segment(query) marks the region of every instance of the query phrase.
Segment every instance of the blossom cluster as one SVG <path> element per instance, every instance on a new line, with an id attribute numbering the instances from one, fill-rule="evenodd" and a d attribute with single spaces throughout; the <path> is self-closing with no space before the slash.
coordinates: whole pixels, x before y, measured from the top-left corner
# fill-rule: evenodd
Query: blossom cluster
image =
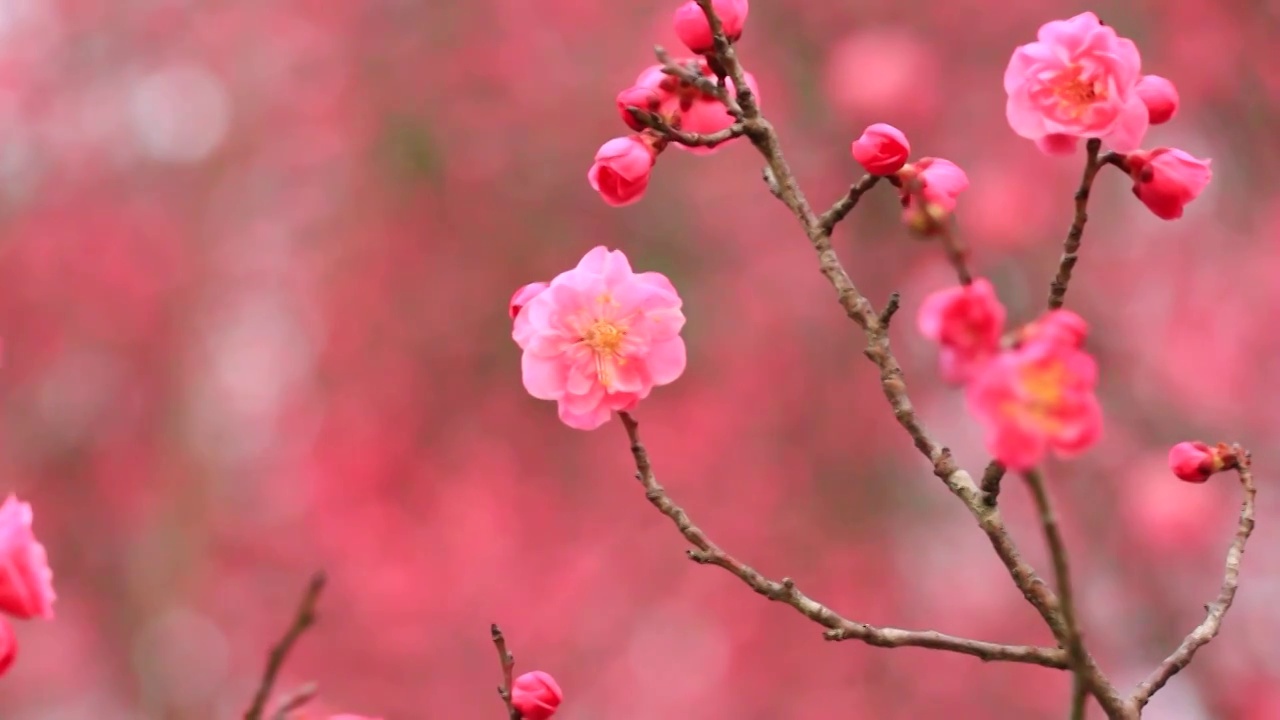
<path id="1" fill-rule="evenodd" d="M 600 147 L 588 172 L 589 184 L 611 206 L 625 206 L 639 201 L 647 189 L 657 157 L 670 145 L 666 135 L 651 126 L 652 121 L 676 130 L 699 135 L 710 135 L 730 128 L 735 120 L 715 93 L 715 74 L 705 55 L 712 51 L 710 26 L 701 8 L 691 0 L 678 7 L 673 19 L 675 32 L 694 55 L 676 60 L 677 65 L 688 70 L 691 77 L 681 77 L 667 72 L 663 65 L 656 64 L 642 70 L 632 87 L 622 90 L 616 97 L 617 112 L 633 133 L 610 140 Z M 732 41 L 741 36 L 749 9 L 747 0 L 714 0 L 726 36 Z M 712 154 L 725 144 L 693 146 L 677 144 L 682 150 L 699 155 Z M 758 101 L 759 89 L 753 76 L 745 72 L 745 83 Z M 736 96 L 739 88 L 729 78 L 726 91 Z M 702 78 L 708 82 L 694 82 L 692 78 Z"/>
<path id="2" fill-rule="evenodd" d="M 1054 309 L 1005 340 L 1004 324 L 1007 313 L 988 280 L 979 278 L 969 285 L 935 292 L 921 306 L 917 322 L 921 333 L 941 346 L 941 372 L 948 381 L 964 385 L 970 410 L 985 429 L 987 446 L 993 457 L 1012 470 L 1029 470 L 1041 461 L 1049 448 L 1067 457 L 1091 446 L 1101 434 L 1102 412 L 1095 394 L 1097 364 L 1082 348 L 1088 330 L 1085 321 L 1072 311 Z"/>
<path id="3" fill-rule="evenodd" d="M 1184 207 L 1199 195 L 1211 179 L 1211 162 L 1175 148 L 1140 149 L 1150 127 L 1171 121 L 1178 112 L 1179 96 L 1173 82 L 1161 76 L 1141 74 L 1142 58 L 1135 43 L 1101 22 L 1093 12 L 1085 12 L 1069 19 L 1049 22 L 1040 28 L 1036 41 L 1016 48 L 1003 76 L 1007 95 L 1006 114 L 1011 127 L 1018 135 L 1035 141 L 1043 153 L 1057 155 L 1075 153 L 1081 139 L 1098 139 L 1116 152 L 1116 163 L 1127 169 L 1134 183 L 1132 192 L 1157 216 L 1168 221 L 1182 217 Z"/>

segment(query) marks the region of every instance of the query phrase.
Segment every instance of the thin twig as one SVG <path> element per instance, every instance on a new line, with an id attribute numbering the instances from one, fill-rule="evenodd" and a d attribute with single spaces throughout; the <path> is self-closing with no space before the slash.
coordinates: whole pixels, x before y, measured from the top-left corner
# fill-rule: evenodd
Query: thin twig
<path id="1" fill-rule="evenodd" d="M 278 675 L 293 646 L 301 635 L 316 622 L 316 606 L 326 583 L 326 576 L 321 570 L 312 575 L 290 626 L 278 643 L 270 650 L 266 667 L 262 679 L 251 704 L 244 716 L 244 720 L 262 720 L 268 700 Z"/>
<path id="2" fill-rule="evenodd" d="M 861 197 L 881 180 L 882 176 L 867 174 L 850 186 L 848 192 L 829 209 L 820 216 L 819 221 L 820 229 L 829 234 L 833 231 L 834 227 L 848 215 L 858 203 Z"/>
<path id="3" fill-rule="evenodd" d="M 699 563 L 717 566 L 736 576 L 757 593 L 773 601 L 784 603 L 825 628 L 824 638 L 835 641 L 853 639 L 882 648 L 919 647 L 950 651 L 977 657 L 985 661 L 1003 661 L 1027 663 L 1062 669 L 1066 667 L 1066 655 L 1061 649 L 1021 645 L 1005 645 L 947 635 L 933 631 L 916 631 L 874 626 L 849 620 L 802 593 L 790 578 L 774 582 L 719 548 L 668 495 L 656 479 L 647 452 L 639 437 L 638 421 L 623 411 L 620 416 L 629 438 L 639 480 L 645 489 L 647 498 L 652 505 L 673 521 L 686 540 L 697 549 L 688 551 L 689 557 Z"/>
<path id="4" fill-rule="evenodd" d="M 1086 652 L 1077 621 L 1066 547 L 1061 535 L 1057 519 L 1040 470 L 1031 470 L 1023 474 L 1027 484 L 1031 491 L 1053 564 L 1061 613 L 1064 625 L 1064 641 L 1072 671 L 1086 688 L 1089 682 L 1088 671 L 1085 665 Z"/>
<path id="5" fill-rule="evenodd" d="M 666 122 L 658 115 L 638 107 L 628 106 L 627 111 L 641 123 L 659 133 L 668 140 L 690 147 L 714 147 L 745 134 L 745 128 L 741 123 L 736 123 L 725 129 L 709 134 L 688 133 L 673 127 Z"/>
<path id="6" fill-rule="evenodd" d="M 897 291 L 891 293 L 885 307 L 879 314 L 879 324 L 887 331 L 893 317 L 899 309 L 901 297 Z"/>
<path id="7" fill-rule="evenodd" d="M 991 460 L 983 472 L 980 485 L 983 495 L 983 503 L 991 507 L 996 507 L 1000 490 L 1000 484 L 1006 472 L 1006 468 L 996 460 Z"/>
<path id="8" fill-rule="evenodd" d="M 692 64 L 682 64 L 674 60 L 666 50 L 661 45 L 655 45 L 654 50 L 656 58 L 663 67 L 663 72 L 679 79 L 694 86 L 703 93 L 715 98 L 725 105 L 729 113 L 738 119 L 742 120 L 742 110 L 734 96 L 728 92 L 727 88 L 717 83 L 702 73 L 700 68 Z M 745 87 L 745 83 L 738 85 L 735 79 L 735 87 Z"/>
<path id="9" fill-rule="evenodd" d="M 1080 184 L 1074 196 L 1075 214 L 1063 247 L 1063 253 L 1060 259 L 1057 273 L 1051 284 L 1048 305 L 1050 310 L 1062 307 L 1073 270 L 1078 260 L 1078 254 L 1085 225 L 1088 219 L 1087 207 L 1093 182 L 1102 164 L 1098 157 L 1101 146 L 1101 139 L 1093 138 L 1086 142 L 1086 163 Z"/>
<path id="10" fill-rule="evenodd" d="M 288 720 L 289 713 L 299 709 L 315 698 L 318 693 L 318 686 L 314 683 L 308 683 L 292 692 L 285 700 L 280 703 L 273 715 L 272 720 Z"/>
<path id="11" fill-rule="evenodd" d="M 1165 685 L 1169 679 L 1188 665 L 1197 651 L 1212 640 L 1218 633 L 1224 618 L 1233 603 L 1238 585 L 1240 566 L 1245 546 L 1254 529 L 1256 490 L 1251 470 L 1251 454 L 1243 448 L 1235 446 L 1233 450 L 1238 463 L 1236 468 L 1243 491 L 1243 500 L 1235 537 L 1227 553 L 1223 582 L 1215 601 L 1206 606 L 1207 616 L 1159 666 L 1136 687 L 1129 703 L 1139 712 L 1155 693 Z"/>
<path id="12" fill-rule="evenodd" d="M 504 635 L 497 624 L 493 623 L 491 627 L 491 637 L 498 654 L 502 673 L 503 683 L 498 689 L 498 694 L 505 704 L 509 720 L 522 720 L 522 713 L 514 707 L 512 700 L 514 657 L 507 649 Z"/>

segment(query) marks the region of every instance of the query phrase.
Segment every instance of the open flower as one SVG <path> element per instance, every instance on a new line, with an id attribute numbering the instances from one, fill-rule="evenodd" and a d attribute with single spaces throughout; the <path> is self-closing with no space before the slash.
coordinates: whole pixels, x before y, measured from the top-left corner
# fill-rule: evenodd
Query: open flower
<path id="1" fill-rule="evenodd" d="M 1101 409 L 1095 395 L 1097 369 L 1095 361 L 1064 333 L 1050 332 L 1032 338 L 1016 348 L 1001 352 L 986 365 L 967 387 L 967 397 L 971 410 L 985 429 L 988 449 L 996 459 L 1013 471 L 1027 470 L 1039 463 L 1050 448 L 1064 456 L 1075 454 L 1092 445 L 1100 435 L 1102 426 Z"/>
<path id="2" fill-rule="evenodd" d="M 685 345 L 679 334 L 685 322 L 681 300 L 668 278 L 656 272 L 634 273 L 623 251 L 598 246 L 586 254 L 576 268 L 560 274 L 526 304 L 514 319 L 513 338 L 523 350 L 522 372 L 525 389 L 536 398 L 557 401 L 561 420 L 571 427 L 590 431 L 608 421 L 613 411 L 630 410 L 655 387 L 672 382 L 682 374 L 686 363 Z"/>
<path id="3" fill-rule="evenodd" d="M 978 277 L 971 285 L 945 289 L 931 294 L 922 303 L 918 317 L 918 327 L 924 336 L 939 343 L 941 347 L 941 373 L 948 382 L 959 383 L 969 380 L 997 353 L 1007 313 L 989 281 Z"/>
<path id="4" fill-rule="evenodd" d="M 1100 138 L 1116 151 L 1129 152 L 1139 147 L 1150 123 L 1148 108 L 1136 88 L 1140 78 L 1141 58 L 1135 44 L 1101 23 L 1094 13 L 1086 12 L 1069 19 L 1049 22 L 1040 28 L 1036 41 L 1016 48 L 1004 74 L 1004 86 L 1007 96 L 1006 115 L 1012 129 L 1022 137 L 1038 141 L 1050 134 L 1079 138 Z M 1063 149 L 1063 139 L 1059 139 L 1041 149 Z"/>

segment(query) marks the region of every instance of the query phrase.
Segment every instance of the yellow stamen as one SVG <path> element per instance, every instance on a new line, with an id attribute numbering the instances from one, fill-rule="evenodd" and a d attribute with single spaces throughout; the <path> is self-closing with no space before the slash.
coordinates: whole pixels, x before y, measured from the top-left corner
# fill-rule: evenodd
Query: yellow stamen
<path id="1" fill-rule="evenodd" d="M 598 378 L 601 383 L 607 388 L 611 386 L 614 380 L 612 370 L 614 364 L 621 365 L 626 360 L 618 355 L 626 336 L 626 330 L 607 320 L 595 320 L 583 334 L 582 342 L 592 349 Z"/>

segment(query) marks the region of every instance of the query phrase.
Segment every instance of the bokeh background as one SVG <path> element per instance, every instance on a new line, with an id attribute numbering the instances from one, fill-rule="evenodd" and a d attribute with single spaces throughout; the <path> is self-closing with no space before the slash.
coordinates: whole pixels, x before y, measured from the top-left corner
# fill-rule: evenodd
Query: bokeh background
<path id="1" fill-rule="evenodd" d="M 638 409 L 660 479 L 718 543 L 772 577 L 792 576 L 809 594 L 860 621 L 1014 642 L 1050 642 L 967 513 L 931 475 L 886 407 L 855 327 L 841 314 L 796 223 L 759 182 L 760 159 L 741 142 L 708 159 L 667 151 L 643 203 L 611 210 L 584 179 L 597 145 L 624 132 L 612 100 L 651 61 L 651 44 L 679 47 L 668 23 L 674 0 L 583 3 L 576 0 L 0 0 L 0 489 L 30 500 L 57 574 L 57 621 L 18 626 L 19 661 L 0 682 L 0 716 L 10 720 L 195 720 L 239 717 L 311 571 L 330 572 L 322 619 L 290 660 L 281 687 L 319 681 L 318 711 L 349 711 L 396 720 L 501 717 L 489 622 L 504 625 L 520 668 L 552 671 L 566 692 L 563 720 L 1025 719 L 1062 717 L 1069 688 L 1066 674 L 921 650 L 824 643 L 818 627 L 719 571 L 685 561 L 683 539 L 643 500 L 619 422 L 589 433 L 570 430 L 523 390 L 505 302 L 516 287 L 571 267 L 594 244 L 624 248 L 638 269 L 668 273 L 685 298 L 689 370 Z M 1080 459 L 1046 468 L 1063 512 L 1091 647 L 1123 686 L 1137 681 L 1193 627 L 1216 592 L 1240 494 L 1230 474 L 1199 487 L 1177 482 L 1163 465 L 1167 446 L 1182 439 L 1241 441 L 1254 450 L 1262 499 L 1239 596 L 1221 636 L 1149 706 L 1157 720 L 1280 719 L 1280 507 L 1278 496 L 1280 245 L 1280 5 L 1277 1 L 1073 2 L 754 0 L 741 52 L 810 198 L 824 207 L 859 174 L 847 147 L 869 122 L 891 122 L 907 131 L 917 156 L 940 155 L 961 164 L 973 181 L 957 212 L 962 233 L 1019 323 L 1038 313 L 1067 225 L 1080 159 L 1047 158 L 1006 127 L 1000 76 L 1010 53 L 1044 22 L 1091 9 L 1141 46 L 1145 70 L 1174 79 L 1183 97 L 1180 115 L 1148 138 L 1214 160 L 1214 183 L 1177 223 L 1152 217 L 1112 167 L 1101 175 L 1069 304 L 1091 321 L 1107 419 L 1104 441 Z M 976 472 L 987 460 L 959 392 L 936 379 L 936 351 L 912 327 L 922 296 L 955 281 L 937 248 L 907 237 L 890 190 L 879 187 L 837 232 L 836 245 L 856 281 L 878 303 L 900 290 L 904 307 L 892 334 L 915 400 L 932 431 Z M 1024 488 L 1011 481 L 1001 499 L 1026 555 L 1048 570 Z"/>

